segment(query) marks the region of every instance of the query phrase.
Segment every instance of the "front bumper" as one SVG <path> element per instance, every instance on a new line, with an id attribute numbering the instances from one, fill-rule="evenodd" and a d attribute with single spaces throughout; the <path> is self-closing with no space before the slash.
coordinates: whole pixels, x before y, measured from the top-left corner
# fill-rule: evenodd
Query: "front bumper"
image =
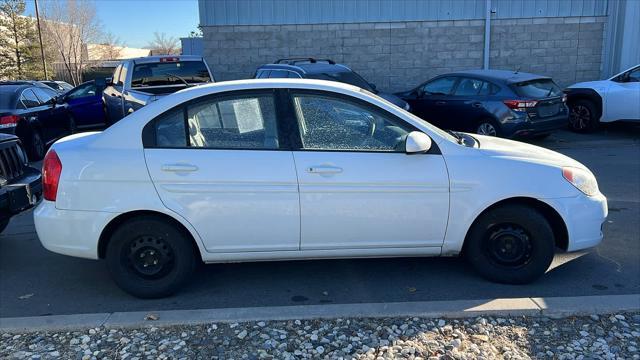
<path id="1" fill-rule="evenodd" d="M 110 221 L 120 214 L 116 213 L 93 211 L 62 210 L 55 207 L 55 202 L 44 200 L 34 209 L 34 221 L 38 237 L 43 246 L 48 250 L 60 254 L 91 259 L 98 259 L 98 245 L 101 232 Z"/>
<path id="2" fill-rule="evenodd" d="M 563 218 L 567 228 L 568 236 L 568 245 L 567 252 L 575 251 L 597 246 L 603 239 L 603 225 L 608 214 L 608 209 L 606 197 L 600 193 L 594 196 L 579 195 L 575 197 L 567 198 L 550 199 L 548 201 L 559 213 Z"/>
<path id="3" fill-rule="evenodd" d="M 42 188 L 41 175 L 39 171 L 31 167 L 25 167 L 23 175 L 19 178 L 13 179 L 11 183 L 0 187 L 0 219 L 4 220 L 16 214 L 26 210 L 34 206 L 42 197 Z"/>

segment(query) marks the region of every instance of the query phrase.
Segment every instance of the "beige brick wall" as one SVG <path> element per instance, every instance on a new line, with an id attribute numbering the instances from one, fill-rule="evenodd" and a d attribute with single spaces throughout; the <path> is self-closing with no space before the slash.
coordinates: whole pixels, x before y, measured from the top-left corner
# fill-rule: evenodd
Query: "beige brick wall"
<path id="1" fill-rule="evenodd" d="M 218 80 L 250 78 L 258 66 L 285 57 L 305 57 L 330 58 L 350 67 L 385 91 L 396 91 L 408 89 L 436 75 L 459 70 L 481 68 L 483 62 L 484 20 L 448 21 L 299 25 L 240 26 L 204 27 L 204 54 Z M 603 32 L 606 17 L 569 17 L 565 18 L 547 18 L 496 20 L 492 21 L 491 68 L 518 69 L 551 76 L 564 86 L 574 82 L 598 78 L 600 73 Z"/>

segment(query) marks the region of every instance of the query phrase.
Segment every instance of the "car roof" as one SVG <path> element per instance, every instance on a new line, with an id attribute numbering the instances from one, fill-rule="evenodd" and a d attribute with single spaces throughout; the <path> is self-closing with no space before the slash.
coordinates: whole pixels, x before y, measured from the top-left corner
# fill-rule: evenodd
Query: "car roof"
<path id="1" fill-rule="evenodd" d="M 471 70 L 461 71 L 440 75 L 440 77 L 445 76 L 471 76 L 485 79 L 491 81 L 498 82 L 502 82 L 507 84 L 511 84 L 523 82 L 540 79 L 552 79 L 549 77 L 530 73 L 507 70 L 486 70 L 481 69 L 477 70 Z"/>
<path id="2" fill-rule="evenodd" d="M 138 64 L 147 63 L 155 63 L 160 62 L 161 59 L 166 58 L 176 58 L 180 61 L 203 61 L 203 57 L 194 55 L 153 55 L 155 56 L 150 56 L 134 58 L 127 59 L 122 61 L 131 61 Z"/>
<path id="3" fill-rule="evenodd" d="M 345 72 L 351 72 L 351 69 L 344 65 L 336 63 L 330 60 L 308 58 L 310 59 L 281 59 L 273 63 L 263 65 L 258 68 L 258 70 L 280 70 L 278 69 L 293 71 L 302 75 L 307 74 L 332 73 Z"/>

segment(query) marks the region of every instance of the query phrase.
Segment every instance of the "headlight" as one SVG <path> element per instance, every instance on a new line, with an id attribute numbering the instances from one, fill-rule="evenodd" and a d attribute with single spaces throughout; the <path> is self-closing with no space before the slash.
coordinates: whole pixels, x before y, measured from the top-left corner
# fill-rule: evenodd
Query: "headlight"
<path id="1" fill-rule="evenodd" d="M 410 109 L 410 107 L 408 103 L 405 103 L 404 108 L 403 106 L 404 110 L 409 111 Z"/>
<path id="2" fill-rule="evenodd" d="M 594 176 L 589 172 L 585 170 L 577 168 L 571 167 L 566 167 L 562 169 L 563 177 L 570 183 L 583 193 L 589 196 L 595 195 L 599 192 L 597 182 Z"/>

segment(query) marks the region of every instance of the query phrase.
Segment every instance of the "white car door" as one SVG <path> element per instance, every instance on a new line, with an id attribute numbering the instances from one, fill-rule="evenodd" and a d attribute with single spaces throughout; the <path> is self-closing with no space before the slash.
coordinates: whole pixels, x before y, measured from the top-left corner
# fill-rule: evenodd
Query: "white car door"
<path id="1" fill-rule="evenodd" d="M 299 182 L 301 214 L 301 250 L 436 247 L 442 246 L 447 224 L 449 205 L 449 181 L 444 159 L 437 149 L 432 153 L 408 155 L 404 152 L 404 140 L 407 134 L 415 129 L 409 124 L 389 113 L 362 100 L 326 92 L 308 92 L 292 90 L 291 101 L 299 129 L 298 150 L 293 151 Z"/>
<path id="2" fill-rule="evenodd" d="M 628 73 L 626 81 L 622 82 L 611 80 L 605 98 L 605 113 L 603 117 L 603 121 L 629 120 L 640 120 L 640 67 L 638 67 Z"/>
<path id="3" fill-rule="evenodd" d="M 281 150 L 273 90 L 210 96 L 192 101 L 168 111 L 149 123 L 144 131 L 145 153 L 148 168 L 158 193 L 165 206 L 183 217 L 196 228 L 208 252 L 227 252 L 299 250 L 300 233 L 298 184 L 291 150 Z"/>

